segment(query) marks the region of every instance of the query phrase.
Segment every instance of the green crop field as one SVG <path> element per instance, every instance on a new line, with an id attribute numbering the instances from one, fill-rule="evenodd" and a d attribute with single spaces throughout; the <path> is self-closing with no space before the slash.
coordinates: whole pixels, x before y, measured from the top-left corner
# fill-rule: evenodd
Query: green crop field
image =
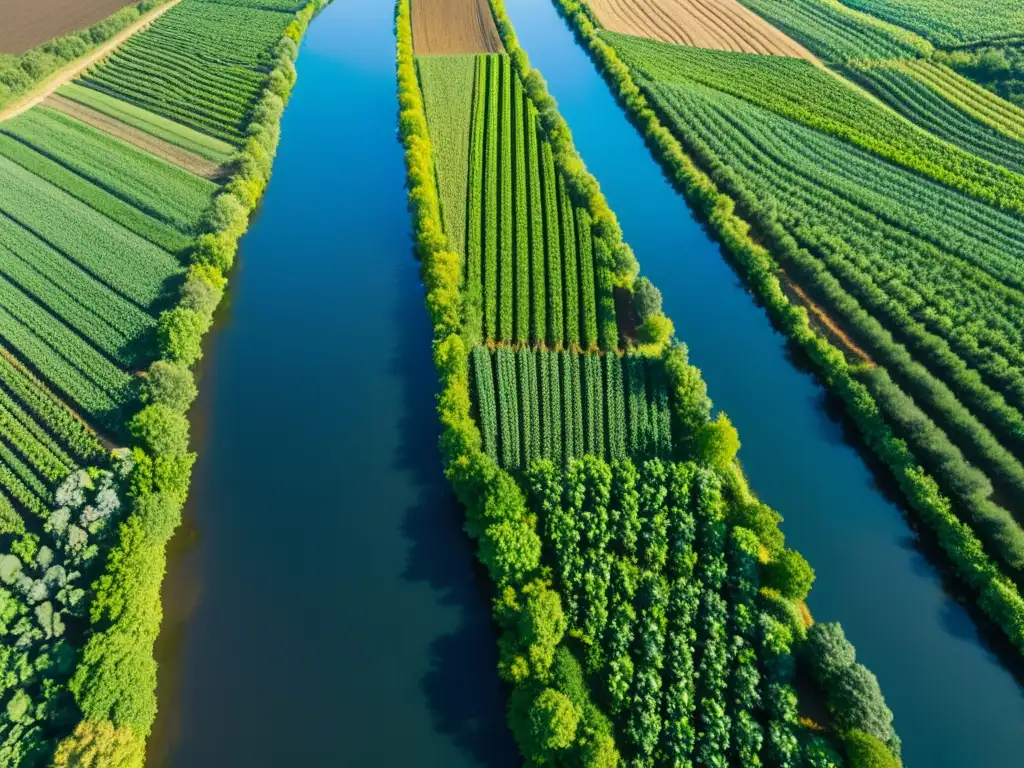
<path id="1" fill-rule="evenodd" d="M 265 68 L 273 63 L 272 50 L 293 17 L 289 14 L 236 4 L 211 3 L 195 0 L 172 8 L 143 33 L 130 39 L 111 57 L 90 70 L 81 80 L 83 84 L 231 144 L 241 144 L 246 118 L 266 82 Z"/>
<path id="2" fill-rule="evenodd" d="M 475 310 L 467 321 L 473 335 L 493 341 L 548 345 L 553 348 L 598 349 L 598 323 L 615 324 L 609 280 L 603 279 L 595 259 L 587 212 L 570 199 L 563 176 L 557 172 L 550 144 L 539 130 L 535 111 L 505 56 L 485 55 L 476 57 L 476 77 L 470 127 L 466 251 L 468 301 Z M 440 189 L 446 210 L 458 206 L 458 189 Z M 429 114 L 434 79 L 429 75 L 424 81 Z M 442 180 L 447 160 L 438 163 Z M 421 71 L 425 62 L 438 57 L 420 57 Z"/>
<path id="3" fill-rule="evenodd" d="M 943 0 L 843 0 L 847 5 L 918 33 L 939 44 L 954 45 L 1021 35 L 1024 25 L 1024 7 L 1015 0 L 968 0 L 958 3 L 950 3 Z"/>
<path id="4" fill-rule="evenodd" d="M 840 62 L 863 58 L 878 59 L 915 58 L 929 52 L 931 45 L 911 32 L 887 24 L 866 14 L 858 13 L 837 0 L 741 0 L 743 4 L 802 44 L 825 61 Z"/>
<path id="5" fill-rule="evenodd" d="M 47 765 L 112 764 L 113 757 L 92 745 L 117 729 L 118 761 L 140 766 L 155 712 L 152 648 L 160 622 L 158 606 L 165 544 L 178 521 L 192 464 L 185 413 L 196 393 L 190 366 L 202 355 L 201 336 L 209 328 L 242 232 L 267 182 L 283 105 L 294 80 L 295 45 L 321 2 L 185 0 L 60 93 L 115 120 L 225 165 L 223 184 L 213 183 L 121 139 L 115 121 L 109 134 L 62 112 L 38 105 L 0 124 L 0 671 L 0 765 L 24 768 Z"/>
<path id="6" fill-rule="evenodd" d="M 1024 143 L 1003 133 L 985 120 L 979 119 L 963 108 L 955 92 L 948 96 L 935 84 L 917 76 L 914 69 L 897 65 L 869 65 L 850 67 L 846 71 L 849 75 L 910 120 L 935 135 L 977 156 L 1001 165 L 1019 174 L 1024 173 Z"/>

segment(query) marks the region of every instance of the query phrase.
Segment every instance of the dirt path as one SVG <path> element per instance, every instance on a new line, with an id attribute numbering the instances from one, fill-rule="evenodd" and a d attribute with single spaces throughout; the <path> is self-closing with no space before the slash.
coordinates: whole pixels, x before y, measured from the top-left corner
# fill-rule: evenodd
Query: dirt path
<path id="1" fill-rule="evenodd" d="M 9 119 L 25 111 L 47 99 L 56 89 L 75 78 L 82 72 L 109 54 L 126 40 L 144 28 L 180 2 L 180 0 L 169 0 L 169 2 L 154 9 L 142 17 L 84 57 L 68 64 L 0 111 L 0 121 Z"/>
<path id="2" fill-rule="evenodd" d="M 818 326 L 819 330 L 825 333 L 831 342 L 870 367 L 877 365 L 865 350 L 859 347 L 835 322 L 829 315 L 808 296 L 800 286 L 790 280 L 788 276 L 782 275 L 781 282 L 783 289 L 793 303 L 806 308 L 810 314 L 812 323 Z"/>
<path id="3" fill-rule="evenodd" d="M 57 94 L 52 94 L 41 105 L 58 110 L 115 137 L 132 144 L 196 175 L 214 180 L 220 173 L 220 166 L 208 159 L 153 136 L 138 129 Z"/>

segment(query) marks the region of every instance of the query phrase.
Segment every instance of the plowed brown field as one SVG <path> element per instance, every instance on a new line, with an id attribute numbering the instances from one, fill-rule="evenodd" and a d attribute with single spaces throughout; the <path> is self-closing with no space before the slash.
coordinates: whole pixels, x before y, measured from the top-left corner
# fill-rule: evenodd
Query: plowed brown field
<path id="1" fill-rule="evenodd" d="M 64 35 L 88 27 L 110 15 L 121 8 L 131 4 L 132 0 L 0 0 L 0 53 L 19 54 L 54 37 Z"/>
<path id="2" fill-rule="evenodd" d="M 667 42 L 719 50 L 777 55 L 810 59 L 815 59 L 808 51 L 735 0 L 588 0 L 604 27 L 612 31 Z"/>
<path id="3" fill-rule="evenodd" d="M 504 50 L 487 0 L 413 0 L 411 8 L 414 50 L 415 54 L 459 54 L 497 52 Z"/>

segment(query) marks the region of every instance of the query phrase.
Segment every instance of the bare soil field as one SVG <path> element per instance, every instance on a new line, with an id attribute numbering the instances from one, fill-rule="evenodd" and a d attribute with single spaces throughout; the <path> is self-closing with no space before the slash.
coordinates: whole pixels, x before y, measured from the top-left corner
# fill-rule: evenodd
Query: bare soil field
<path id="1" fill-rule="evenodd" d="M 58 36 L 64 35 L 90 26 L 128 5 L 132 4 L 132 0 L 0 0 L 0 53 L 18 54 Z"/>
<path id="2" fill-rule="evenodd" d="M 196 175 L 211 179 L 217 177 L 221 166 L 209 160 L 142 131 L 76 102 L 55 94 L 50 96 L 44 101 L 43 105 L 60 111 L 89 125 L 149 152 Z"/>
<path id="3" fill-rule="evenodd" d="M 811 53 L 735 0 L 589 0 L 589 4 L 604 27 L 615 32 L 654 39 L 659 41 L 727 51 L 778 55 L 815 60 Z"/>
<path id="4" fill-rule="evenodd" d="M 496 52 L 504 50 L 487 0 L 413 0 L 411 9 L 414 50 L 415 54 L 462 54 Z"/>

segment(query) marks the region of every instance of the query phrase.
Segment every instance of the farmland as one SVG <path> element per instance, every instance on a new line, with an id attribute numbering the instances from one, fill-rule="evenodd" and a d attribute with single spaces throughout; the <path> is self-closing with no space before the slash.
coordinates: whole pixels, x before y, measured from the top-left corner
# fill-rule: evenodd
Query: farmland
<path id="1" fill-rule="evenodd" d="M 201 338 L 223 293 L 236 244 L 267 181 L 283 104 L 294 79 L 295 44 L 320 4 L 182 1 L 151 27 L 128 40 L 59 96 L 0 122 L 0 580 L 5 607 L 0 655 L 9 671 L 0 688 L 0 764 L 16 766 L 75 763 L 97 735 L 117 728 L 124 758 L 139 765 L 155 712 L 152 644 L 159 626 L 158 602 L 165 544 L 179 517 L 195 455 L 189 452 L 186 412 L 196 393 L 190 367 L 202 355 Z M 80 55 L 107 38 L 156 4 L 133 6 L 64 43 Z M 28 77 L 31 53 L 14 62 Z M 38 70 L 41 76 L 60 62 L 55 55 Z M 218 171 L 230 159 L 229 174 Z"/>
<path id="2" fill-rule="evenodd" d="M 459 54 L 483 52 L 498 52 L 503 48 L 486 0 L 422 0 L 413 11 L 413 38 L 417 54 Z"/>
<path id="3" fill-rule="evenodd" d="M 494 616 L 500 631 L 499 675 L 512 685 L 507 720 L 524 756 L 531 764 L 640 765 L 795 765 L 804 755 L 838 764 L 847 728 L 867 728 L 872 748 L 889 755 L 900 746 L 876 680 L 864 667 L 843 662 L 838 676 L 826 682 L 812 667 L 807 672 L 843 730 L 815 733 L 800 724 L 794 679 L 797 650 L 847 644 L 837 624 L 808 625 L 799 608 L 814 576 L 804 558 L 785 547 L 777 514 L 751 497 L 735 462 L 738 436 L 724 413 L 713 419 L 705 387 L 663 311 L 661 294 L 640 271 L 612 212 L 579 157 L 542 79 L 527 69 L 500 2 L 493 9 L 509 54 L 450 57 L 414 56 L 416 1 L 398 3 L 399 91 L 414 228 L 434 331 L 435 358 L 442 387 L 438 402 L 447 475 L 466 510 L 466 527 L 496 588 Z M 855 687 L 880 717 L 869 726 L 843 704 L 842 687 Z M 464 173 L 464 186 L 448 177 Z"/>
<path id="4" fill-rule="evenodd" d="M 598 0 L 589 4 L 605 28 L 613 31 L 667 42 L 721 50 L 810 58 L 808 51 L 735 0 L 717 0 L 707 3 L 696 0 L 644 0 L 638 3 L 631 0 Z"/>

